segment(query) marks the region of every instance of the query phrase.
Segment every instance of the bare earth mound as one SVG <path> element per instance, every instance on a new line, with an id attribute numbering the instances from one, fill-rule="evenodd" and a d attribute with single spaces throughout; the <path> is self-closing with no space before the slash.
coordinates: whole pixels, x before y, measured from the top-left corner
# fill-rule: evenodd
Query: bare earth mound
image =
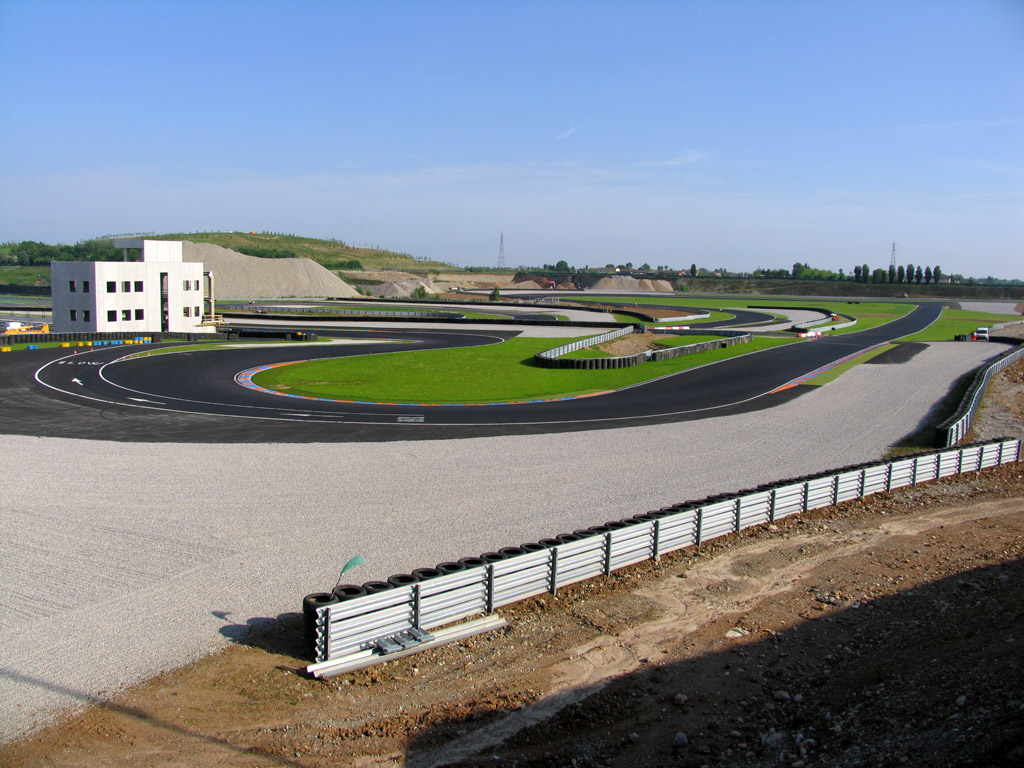
<path id="1" fill-rule="evenodd" d="M 418 278 L 407 280 L 388 282 L 375 286 L 371 286 L 367 289 L 374 295 L 384 298 L 410 298 L 418 288 L 422 287 L 429 295 L 440 292 L 429 279 Z"/>
<path id="2" fill-rule="evenodd" d="M 201 262 L 214 274 L 216 299 L 258 298 L 305 298 L 338 297 L 347 298 L 360 296 L 357 291 L 323 266 L 308 258 L 284 259 L 268 259 L 252 257 L 213 244 L 185 242 L 183 248 L 184 261 Z"/>
<path id="3" fill-rule="evenodd" d="M 628 276 L 603 277 L 592 286 L 591 290 L 637 291 L 668 292 L 673 292 L 672 284 L 665 280 L 657 280 L 639 279 Z"/>

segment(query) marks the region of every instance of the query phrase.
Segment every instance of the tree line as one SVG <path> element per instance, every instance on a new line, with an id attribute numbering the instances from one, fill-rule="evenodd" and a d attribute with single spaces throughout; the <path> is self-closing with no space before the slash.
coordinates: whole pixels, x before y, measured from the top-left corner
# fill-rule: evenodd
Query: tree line
<path id="1" fill-rule="evenodd" d="M 854 282 L 867 283 L 912 284 L 910 283 L 922 284 L 939 283 L 943 274 L 940 266 L 933 267 L 910 264 L 900 266 L 890 264 L 888 270 L 877 268 L 870 272 L 867 264 L 859 265 L 854 268 Z"/>
<path id="2" fill-rule="evenodd" d="M 21 266 L 47 265 L 52 261 L 120 261 L 123 257 L 122 252 L 113 247 L 112 240 L 88 240 L 71 245 L 50 245 L 33 241 L 25 241 L 5 245 L 1 257 L 4 262 Z"/>

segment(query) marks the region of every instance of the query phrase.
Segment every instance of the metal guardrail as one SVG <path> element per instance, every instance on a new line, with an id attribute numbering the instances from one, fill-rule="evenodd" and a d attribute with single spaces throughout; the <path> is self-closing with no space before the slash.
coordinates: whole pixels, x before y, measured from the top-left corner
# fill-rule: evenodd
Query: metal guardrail
<path id="1" fill-rule="evenodd" d="M 616 329 L 606 333 L 576 341 L 537 353 L 534 357 L 540 365 L 547 367 L 555 367 L 557 358 L 585 348 L 601 344 L 635 332 L 635 326 L 631 325 Z"/>
<path id="2" fill-rule="evenodd" d="M 790 330 L 803 331 L 813 329 L 819 329 L 819 326 L 829 325 L 825 328 L 820 328 L 820 330 L 834 330 L 842 328 L 850 327 L 857 324 L 857 319 L 840 315 L 838 315 L 850 321 L 842 323 L 827 318 L 794 324 Z"/>
<path id="3" fill-rule="evenodd" d="M 388 581 L 338 587 L 334 594 L 322 593 L 307 596 L 304 602 L 308 642 L 316 663 L 308 669 L 313 674 L 358 657 L 365 666 L 434 639 L 429 631 L 472 616 L 493 613 L 497 608 L 560 588 L 674 551 L 762 524 L 877 493 L 1021 460 L 1021 439 L 1008 439 L 924 453 L 890 461 L 866 464 L 773 483 L 753 489 L 682 504 L 568 534 L 483 555 L 391 577 Z"/>
<path id="4" fill-rule="evenodd" d="M 948 447 L 956 445 L 966 437 L 970 430 L 977 411 L 980 406 L 989 382 L 993 376 L 1024 357 L 1024 345 L 1006 353 L 992 363 L 979 370 L 955 414 L 938 426 L 939 441 Z M 1019 339 L 1003 337 L 1005 341 L 1020 343 Z"/>
<path id="5" fill-rule="evenodd" d="M 539 366 L 550 368 L 592 369 L 614 369 L 632 367 L 648 361 L 659 361 L 752 341 L 752 335 L 747 331 L 724 330 L 670 330 L 644 327 L 644 331 L 639 331 L 637 325 L 607 334 L 578 341 L 536 354 L 535 360 Z M 632 355 L 616 357 L 573 358 L 566 359 L 561 356 L 577 350 L 596 345 L 632 332 L 644 332 L 651 331 L 672 335 L 712 335 L 724 337 L 720 340 L 708 341 L 678 347 L 640 352 Z"/>

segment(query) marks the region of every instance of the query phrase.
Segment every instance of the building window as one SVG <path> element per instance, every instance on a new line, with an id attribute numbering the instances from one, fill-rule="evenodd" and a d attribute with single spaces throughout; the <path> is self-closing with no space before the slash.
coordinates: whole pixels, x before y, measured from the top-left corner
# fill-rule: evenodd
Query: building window
<path id="1" fill-rule="evenodd" d="M 194 309 L 194 316 L 198 318 L 201 316 L 200 309 L 197 305 Z"/>
<path id="2" fill-rule="evenodd" d="M 187 280 L 183 280 L 183 290 L 186 291 L 190 290 L 190 282 Z"/>
<path id="3" fill-rule="evenodd" d="M 70 280 L 72 281 L 69 281 L 69 291 L 72 292 L 76 292 L 76 283 L 74 280 Z"/>
<path id="4" fill-rule="evenodd" d="M 186 306 L 183 309 L 183 313 L 185 317 L 189 317 L 190 315 L 190 307 Z"/>
<path id="5" fill-rule="evenodd" d="M 134 312 L 134 320 L 144 320 L 144 309 L 136 309 Z"/>
<path id="6" fill-rule="evenodd" d="M 134 284 L 134 288 L 135 292 L 143 292 L 143 281 L 135 281 Z"/>
<path id="7" fill-rule="evenodd" d="M 194 290 L 199 290 L 200 288 L 200 281 L 197 279 L 198 280 L 194 280 Z"/>
<path id="8" fill-rule="evenodd" d="M 121 317 L 122 321 L 131 321 L 131 310 L 127 309 L 123 309 L 121 312 Z"/>
<path id="9" fill-rule="evenodd" d="M 70 313 L 70 320 L 73 321 L 77 321 L 77 310 L 71 308 Z"/>
<path id="10" fill-rule="evenodd" d="M 116 293 L 116 281 L 108 281 L 106 284 L 106 293 Z"/>
<path id="11" fill-rule="evenodd" d="M 83 310 L 83 321 L 86 322 L 90 322 L 91 318 L 91 311 L 89 310 Z"/>
<path id="12" fill-rule="evenodd" d="M 131 292 L 131 281 L 122 281 L 122 291 L 127 293 Z"/>
<path id="13" fill-rule="evenodd" d="M 90 291 L 90 282 L 88 281 L 83 281 L 83 292 L 85 293 L 89 293 Z"/>
<path id="14" fill-rule="evenodd" d="M 116 310 L 108 310 L 107 315 L 107 322 L 116 322 L 117 317 Z"/>

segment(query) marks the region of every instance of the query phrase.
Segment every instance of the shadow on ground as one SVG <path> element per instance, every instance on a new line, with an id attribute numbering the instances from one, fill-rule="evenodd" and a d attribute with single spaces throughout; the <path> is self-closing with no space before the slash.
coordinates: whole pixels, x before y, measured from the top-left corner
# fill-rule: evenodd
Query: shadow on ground
<path id="1" fill-rule="evenodd" d="M 525 727 L 498 747 L 486 746 L 487 734 L 529 719 L 532 707 L 487 714 L 485 722 L 443 721 L 416 735 L 410 745 L 408 764 L 413 767 L 506 765 L 527 766 L 778 766 L 1022 766 L 1024 759 L 1024 560 L 969 571 L 860 604 L 838 597 L 839 606 L 822 597 L 821 612 L 809 609 L 802 624 L 780 633 L 757 631 L 745 637 L 722 638 L 717 651 L 666 665 L 651 659 L 638 671 L 586 692 L 586 697 L 537 725 Z"/>

